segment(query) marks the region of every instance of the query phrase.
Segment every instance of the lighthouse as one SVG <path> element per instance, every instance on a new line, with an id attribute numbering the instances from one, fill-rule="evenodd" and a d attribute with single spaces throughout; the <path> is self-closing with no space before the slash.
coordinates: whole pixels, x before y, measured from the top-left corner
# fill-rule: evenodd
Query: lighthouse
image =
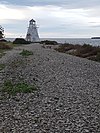
<path id="1" fill-rule="evenodd" d="M 35 42 L 39 41 L 39 37 L 37 29 L 36 22 L 36 21 L 32 19 L 29 21 L 29 25 L 26 37 L 27 42 L 28 41 Z"/>

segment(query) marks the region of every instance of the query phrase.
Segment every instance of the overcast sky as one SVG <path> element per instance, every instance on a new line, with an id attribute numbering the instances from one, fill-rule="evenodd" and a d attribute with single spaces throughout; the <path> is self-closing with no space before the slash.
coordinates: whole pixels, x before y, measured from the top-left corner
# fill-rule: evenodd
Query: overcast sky
<path id="1" fill-rule="evenodd" d="M 40 28 L 38 29 L 40 37 L 46 38 L 51 37 L 55 38 L 56 37 L 63 38 L 61 37 L 68 38 L 84 38 L 94 36 L 100 36 L 100 0 L 82 0 L 84 1 L 78 0 L 4 0 L 0 0 L 0 24 L 5 30 L 5 36 L 8 37 L 21 37 L 19 36 L 25 37 L 27 30 L 28 25 L 28 21 L 32 18 L 36 20 L 37 24 Z"/>

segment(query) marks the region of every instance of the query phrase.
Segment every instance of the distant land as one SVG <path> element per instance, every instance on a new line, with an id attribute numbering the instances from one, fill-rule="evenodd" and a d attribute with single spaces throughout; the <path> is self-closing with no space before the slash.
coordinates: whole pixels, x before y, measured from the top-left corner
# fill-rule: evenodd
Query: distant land
<path id="1" fill-rule="evenodd" d="M 100 37 L 93 37 L 90 39 L 100 39 Z"/>

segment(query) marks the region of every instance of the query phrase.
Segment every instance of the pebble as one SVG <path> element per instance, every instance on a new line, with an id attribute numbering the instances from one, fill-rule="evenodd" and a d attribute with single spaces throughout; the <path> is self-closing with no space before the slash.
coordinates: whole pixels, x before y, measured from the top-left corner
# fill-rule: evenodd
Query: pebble
<path id="1" fill-rule="evenodd" d="M 33 84 L 35 83 L 38 87 L 37 91 L 30 93 L 25 94 L 19 93 L 15 96 L 6 96 L 7 94 L 3 95 L 0 91 L 0 97 L 0 133 L 48 133 L 88 133 L 86 132 L 93 133 L 100 133 L 100 74 L 100 63 L 65 54 L 66 53 L 59 53 L 52 49 L 47 48 L 43 48 L 41 44 L 32 44 L 28 45 L 25 45 L 7 52 L 5 56 L 0 59 L 0 63 L 2 63 L 6 65 L 3 71 L 0 71 L 0 79 L 1 87 L 5 80 L 10 80 L 14 83 L 22 82 L 23 81 L 29 84 Z M 29 56 L 25 58 L 19 54 L 23 49 L 25 49 L 33 51 L 33 55 Z"/>

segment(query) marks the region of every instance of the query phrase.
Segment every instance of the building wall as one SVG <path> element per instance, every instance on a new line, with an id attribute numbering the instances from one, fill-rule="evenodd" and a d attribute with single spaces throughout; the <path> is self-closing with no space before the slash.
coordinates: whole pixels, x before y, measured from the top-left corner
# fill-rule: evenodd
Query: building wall
<path id="1" fill-rule="evenodd" d="M 34 22 L 34 24 L 30 23 L 29 26 L 27 33 L 28 34 L 30 34 L 30 41 L 34 42 L 39 41 L 39 37 L 36 25 Z M 26 40 L 29 41 L 29 38 L 26 34 Z"/>

